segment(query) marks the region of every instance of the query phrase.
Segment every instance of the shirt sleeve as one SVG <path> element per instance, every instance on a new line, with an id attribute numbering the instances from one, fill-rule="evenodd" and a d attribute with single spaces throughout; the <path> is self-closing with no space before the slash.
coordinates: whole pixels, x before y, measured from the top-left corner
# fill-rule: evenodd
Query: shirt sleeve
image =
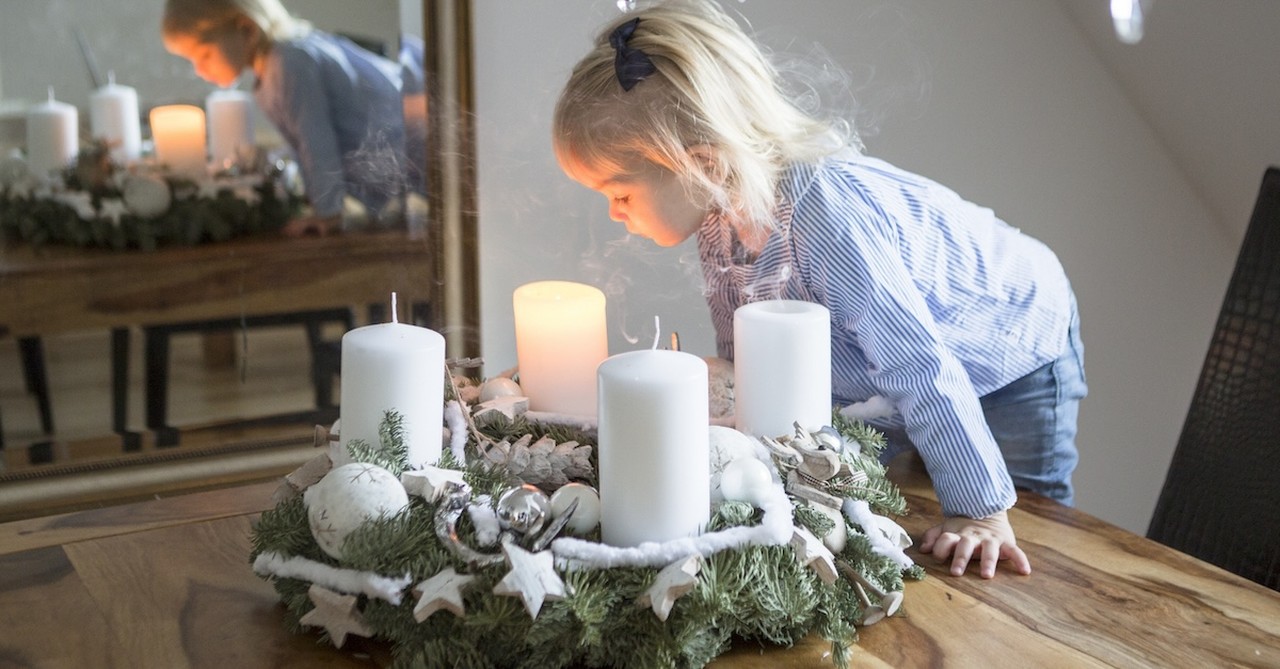
<path id="1" fill-rule="evenodd" d="M 271 77 L 264 79 L 261 85 L 274 91 L 274 100 L 267 111 L 273 122 L 290 143 L 296 155 L 302 175 L 307 196 L 317 216 L 326 217 L 341 215 L 343 199 L 346 193 L 342 157 L 320 65 L 311 55 L 300 49 L 278 45 L 279 61 Z"/>
<path id="2" fill-rule="evenodd" d="M 946 347 L 925 299 L 915 285 L 898 251 L 894 226 L 876 202 L 851 184 L 817 181 L 796 203 L 791 224 L 794 262 L 812 296 L 832 311 L 832 328 L 842 328 L 856 340 L 868 364 L 866 372 L 880 393 L 896 404 L 911 438 L 928 468 L 945 515 L 980 518 L 1011 507 L 1017 498 L 1000 452 L 988 427 L 976 392 L 958 358 Z"/>

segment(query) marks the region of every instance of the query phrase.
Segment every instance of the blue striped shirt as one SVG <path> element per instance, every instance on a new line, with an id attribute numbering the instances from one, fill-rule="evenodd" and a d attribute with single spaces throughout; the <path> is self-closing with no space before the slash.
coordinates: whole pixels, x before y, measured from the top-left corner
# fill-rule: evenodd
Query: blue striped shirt
<path id="1" fill-rule="evenodd" d="M 1058 259 L 1045 245 L 1000 221 L 991 210 L 966 201 L 944 186 L 848 150 L 813 165 L 796 165 L 785 171 L 780 182 L 776 229 L 753 258 L 720 215 L 711 215 L 699 231 L 698 244 L 719 356 L 733 359 L 733 311 L 742 304 L 763 299 L 798 299 L 822 304 L 832 312 L 832 398 L 839 406 L 881 395 L 895 404 L 898 413 L 876 426 L 904 429 L 927 465 L 946 516 L 983 517 L 1012 506 L 1017 498 L 998 448 L 986 424 L 979 398 L 1058 358 L 1066 349 L 1071 289 Z"/>
<path id="2" fill-rule="evenodd" d="M 314 29 L 303 37 L 275 43 L 265 58 L 254 91 L 256 103 L 289 144 L 296 155 L 308 197 L 318 217 L 341 215 L 345 194 L 364 202 L 373 216 L 405 183 L 406 157 L 401 65 L 379 56 L 344 38 Z"/>

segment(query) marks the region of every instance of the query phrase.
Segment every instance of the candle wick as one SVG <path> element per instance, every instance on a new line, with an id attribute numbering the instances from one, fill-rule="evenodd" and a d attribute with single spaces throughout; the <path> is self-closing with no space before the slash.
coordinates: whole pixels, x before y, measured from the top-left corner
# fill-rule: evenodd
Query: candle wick
<path id="1" fill-rule="evenodd" d="M 395 291 L 391 292 L 391 301 L 392 323 L 398 323 L 397 302 L 397 295 Z"/>
<path id="2" fill-rule="evenodd" d="M 660 320 L 658 315 L 655 315 L 654 319 L 655 321 L 655 332 L 654 341 L 652 347 L 653 350 L 657 350 L 660 337 Z"/>

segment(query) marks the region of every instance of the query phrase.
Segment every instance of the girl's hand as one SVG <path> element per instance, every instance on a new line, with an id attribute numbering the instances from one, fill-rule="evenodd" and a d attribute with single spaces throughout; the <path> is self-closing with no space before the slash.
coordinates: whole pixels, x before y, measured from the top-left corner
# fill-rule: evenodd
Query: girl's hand
<path id="1" fill-rule="evenodd" d="M 950 573 L 954 576 L 963 575 L 972 558 L 980 558 L 979 573 L 982 578 L 994 578 L 998 560 L 1009 560 L 1016 573 L 1027 575 L 1032 571 L 1027 556 L 1017 545 L 1013 530 L 1004 510 L 985 518 L 950 517 L 945 519 L 942 524 L 931 528 L 925 533 L 920 548 L 921 552 L 930 553 L 941 563 L 951 559 Z"/>
<path id="2" fill-rule="evenodd" d="M 282 233 L 288 237 L 318 236 L 323 237 L 340 229 L 341 216 L 324 217 L 304 216 L 289 220 L 282 229 Z"/>

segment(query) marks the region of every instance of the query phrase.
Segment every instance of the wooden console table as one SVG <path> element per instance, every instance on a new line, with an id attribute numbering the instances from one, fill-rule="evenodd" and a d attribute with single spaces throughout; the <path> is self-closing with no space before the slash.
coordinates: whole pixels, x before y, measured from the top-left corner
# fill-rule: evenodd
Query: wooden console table
<path id="1" fill-rule="evenodd" d="M 109 666 L 204 667 L 385 667 L 390 658 L 388 646 L 351 636 L 342 650 L 318 642 L 319 633 L 292 635 L 285 629 L 283 608 L 270 585 L 253 574 L 248 559 L 252 522 L 267 507 L 276 482 L 270 481 L 128 505 L 0 524 L 0 609 L 12 613 L 0 638 L 0 662 L 32 667 Z M 1034 667 L 1280 667 L 1280 594 L 1088 515 L 1026 493 L 1009 516 L 1034 567 L 1031 576 L 1018 576 L 1002 569 L 993 580 L 951 576 L 930 557 L 907 551 L 929 571 L 926 580 L 906 583 L 902 613 L 860 631 L 851 662 L 856 667 L 1003 666 Z M 812 636 L 790 649 L 742 643 L 711 664 L 713 668 L 752 669 L 780 666 L 813 669 L 832 667 L 828 644 Z M 890 466 L 890 476 L 905 492 L 912 514 L 899 520 L 917 541 L 939 512 L 935 496 L 917 458 L 906 455 Z"/>
<path id="2" fill-rule="evenodd" d="M 209 322 L 238 322 L 279 314 L 388 304 L 391 291 L 398 292 L 400 304 L 411 305 L 415 313 L 424 315 L 432 295 L 432 254 L 424 237 L 400 231 L 383 231 L 308 238 L 258 237 L 187 247 L 167 247 L 152 252 L 17 246 L 0 247 L 0 336 L 37 337 L 79 330 L 104 329 L 112 330 L 113 430 L 125 436 L 129 327 L 157 328 Z M 154 415 L 153 405 L 165 399 L 154 395 L 149 400 L 149 429 L 163 428 L 162 417 Z M 152 384 L 164 392 L 163 383 L 154 378 Z"/>

